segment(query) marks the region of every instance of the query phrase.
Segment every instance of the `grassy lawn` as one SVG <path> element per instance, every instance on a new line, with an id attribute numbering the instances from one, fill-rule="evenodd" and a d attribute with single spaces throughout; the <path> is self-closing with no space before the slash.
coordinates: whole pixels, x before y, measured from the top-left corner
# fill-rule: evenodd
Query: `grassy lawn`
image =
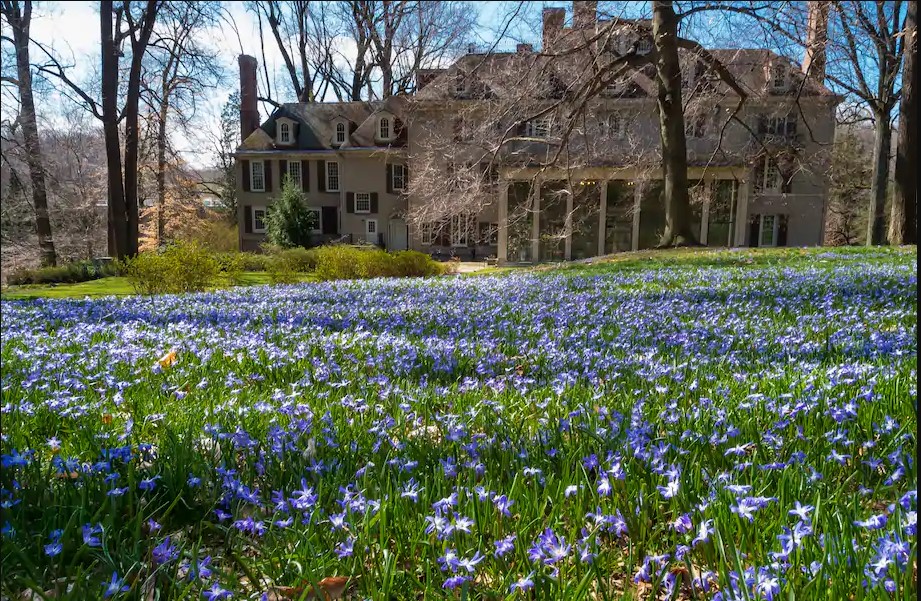
<path id="1" fill-rule="evenodd" d="M 69 302 L 2 302 L 0 478 L 2 539 L 0 595 L 6 598 L 214 600 L 307 598 L 314 587 L 331 592 L 344 585 L 347 599 L 681 599 L 815 599 L 906 600 L 915 597 L 917 481 L 917 250 L 778 250 L 637 252 L 588 265 L 503 270 L 498 276 L 340 281 L 285 288 L 246 286 L 193 295 L 94 298 Z"/>
<path id="2" fill-rule="evenodd" d="M 127 279 L 123 277 L 109 277 L 86 282 L 71 284 L 43 285 L 29 286 L 13 286 L 5 288 L 1 298 L 8 299 L 51 298 L 83 298 L 88 296 L 92 298 L 110 296 L 123 296 L 136 294 Z M 263 285 L 272 283 L 268 273 L 264 272 L 244 272 L 238 285 L 243 286 Z M 305 276 L 302 281 L 311 281 L 310 276 Z M 222 287 L 231 287 L 229 283 Z"/>

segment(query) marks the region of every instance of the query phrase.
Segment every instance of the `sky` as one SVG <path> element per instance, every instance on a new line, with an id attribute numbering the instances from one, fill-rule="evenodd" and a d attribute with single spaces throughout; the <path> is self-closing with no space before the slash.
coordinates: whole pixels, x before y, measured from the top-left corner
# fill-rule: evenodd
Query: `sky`
<path id="1" fill-rule="evenodd" d="M 77 82 L 89 81 L 99 69 L 99 25 L 98 2 L 82 1 L 48 1 L 37 4 L 33 17 L 31 36 L 50 49 L 65 65 L 70 66 L 69 76 Z M 227 6 L 235 28 L 225 24 L 206 32 L 203 37 L 224 59 L 225 82 L 200 100 L 197 112 L 200 128 L 216 129 L 220 112 L 229 95 L 238 88 L 237 57 L 241 52 L 261 58 L 257 21 L 245 8 L 242 2 L 228 2 Z M 495 38 L 491 31 L 503 8 L 502 2 L 473 2 L 479 10 L 482 27 L 471 33 L 471 41 L 481 44 L 491 43 Z M 189 137 L 180 133 L 174 136 L 178 148 L 187 161 L 197 167 L 207 166 L 213 158 L 210 154 L 202 152 L 203 145 L 193 132 Z M 52 91 L 37 98 L 37 110 L 50 125 L 59 121 L 58 111 L 69 104 L 69 100 Z M 276 73 L 283 62 L 274 42 L 270 37 L 265 44 L 266 59 L 270 72 Z M 32 62 L 38 62 L 44 55 L 38 48 L 32 47 Z M 353 56 L 349 40 L 343 39 L 342 53 Z M 562 5 L 571 3 L 549 2 L 545 5 Z M 261 115 L 263 119 L 267 116 L 263 110 Z"/>

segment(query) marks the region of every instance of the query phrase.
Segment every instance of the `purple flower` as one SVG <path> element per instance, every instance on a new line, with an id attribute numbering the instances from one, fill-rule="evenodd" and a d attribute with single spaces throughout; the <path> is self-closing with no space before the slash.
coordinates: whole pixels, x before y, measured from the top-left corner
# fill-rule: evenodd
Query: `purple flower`
<path id="1" fill-rule="evenodd" d="M 864 521 L 857 520 L 852 523 L 857 526 L 871 530 L 878 530 L 884 528 L 889 520 L 885 514 L 880 514 L 878 515 L 872 515 Z"/>
<path id="2" fill-rule="evenodd" d="M 499 558 L 514 550 L 514 542 L 516 538 L 516 534 L 513 533 L 501 539 L 495 540 L 494 543 L 495 548 L 494 555 L 495 557 Z"/>
<path id="3" fill-rule="evenodd" d="M 221 587 L 218 582 L 214 582 L 210 589 L 205 590 L 201 593 L 205 597 L 207 601 L 221 601 L 225 599 L 228 599 L 233 596 L 232 592 Z"/>
<path id="4" fill-rule="evenodd" d="M 510 586 L 510 592 L 514 592 L 517 590 L 523 592 L 525 592 L 531 589 L 535 586 L 533 578 L 536 573 L 532 572 L 526 576 L 522 577 Z"/>
<path id="5" fill-rule="evenodd" d="M 506 495 L 493 497 L 493 501 L 496 507 L 503 515 L 507 516 L 511 516 L 509 509 L 512 504 L 514 504 L 514 500 L 509 500 Z"/>
<path id="6" fill-rule="evenodd" d="M 171 542 L 170 537 L 166 537 L 162 542 L 153 549 L 152 553 L 154 561 L 157 565 L 162 565 L 170 562 L 178 558 L 179 554 L 178 550 Z"/>
<path id="7" fill-rule="evenodd" d="M 104 591 L 104 598 L 108 598 L 123 592 L 126 592 L 130 590 L 129 586 L 125 585 L 124 581 L 119 577 L 117 572 L 113 572 L 110 581 L 105 585 L 106 587 Z"/>
<path id="8" fill-rule="evenodd" d="M 674 522 L 671 524 L 673 529 L 677 532 L 681 534 L 691 531 L 693 527 L 689 514 L 684 514 L 676 518 Z"/>
<path id="9" fill-rule="evenodd" d="M 95 535 L 102 533 L 103 530 L 100 524 L 94 526 L 90 524 L 87 524 L 82 527 L 82 536 L 84 544 L 85 544 L 91 547 L 97 547 L 102 545 L 100 538 Z"/>
<path id="10" fill-rule="evenodd" d="M 458 588 L 462 586 L 471 579 L 467 576 L 463 575 L 456 575 L 446 579 L 443 584 L 443 588 L 451 590 Z"/>

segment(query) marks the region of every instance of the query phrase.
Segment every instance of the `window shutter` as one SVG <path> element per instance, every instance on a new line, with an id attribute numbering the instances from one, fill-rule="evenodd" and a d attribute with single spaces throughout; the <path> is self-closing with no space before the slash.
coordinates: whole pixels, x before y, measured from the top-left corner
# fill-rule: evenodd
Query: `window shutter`
<path id="1" fill-rule="evenodd" d="M 309 160 L 301 160 L 301 167 L 302 189 L 305 192 L 309 192 L 310 188 L 310 179 Z"/>
<path id="2" fill-rule="evenodd" d="M 764 172 L 766 165 L 767 158 L 764 158 L 756 162 L 753 174 L 752 174 L 754 182 L 753 189 L 757 195 L 763 191 L 764 181 Z"/>
<path id="3" fill-rule="evenodd" d="M 322 192 L 326 192 L 326 161 L 322 160 L 317 161 L 318 165 L 317 174 L 318 172 L 318 191 Z"/>
<path id="4" fill-rule="evenodd" d="M 393 182 L 393 165 L 388 163 L 386 166 L 386 192 L 391 195 L 394 192 L 392 184 Z"/>
<path id="5" fill-rule="evenodd" d="M 787 174 L 781 173 L 781 192 L 785 194 L 792 193 L 792 183 L 793 177 L 791 174 L 788 178 Z"/>
<path id="6" fill-rule="evenodd" d="M 760 244 L 760 214 L 754 214 L 749 221 L 749 240 L 748 247 L 758 247 Z"/>
<path id="7" fill-rule="evenodd" d="M 757 130 L 759 134 L 763 135 L 767 134 L 768 130 L 768 126 L 767 117 L 763 115 L 758 117 L 758 126 Z"/>
<path id="8" fill-rule="evenodd" d="M 780 214 L 778 218 L 777 246 L 783 247 L 787 246 L 788 215 L 784 214 Z"/>
<path id="9" fill-rule="evenodd" d="M 797 119 L 795 115 L 789 115 L 786 120 L 786 136 L 792 137 L 796 136 L 797 132 Z"/>
<path id="10" fill-rule="evenodd" d="M 242 174 L 242 187 L 243 191 L 247 192 L 251 191 L 251 186 L 250 179 L 251 175 L 250 168 L 250 160 L 241 160 Z"/>
<path id="11" fill-rule="evenodd" d="M 244 215 L 244 233 L 248 234 L 252 233 L 253 225 L 252 207 L 248 205 L 243 207 Z"/>
<path id="12" fill-rule="evenodd" d="M 370 195 L 370 213 L 374 214 L 378 213 L 378 193 L 373 191 Z"/>
<path id="13" fill-rule="evenodd" d="M 284 181 L 288 175 L 288 168 L 286 160 L 280 160 L 279 163 L 280 185 L 280 189 L 284 185 Z"/>
<path id="14" fill-rule="evenodd" d="M 354 192 L 346 192 L 346 213 L 354 213 L 355 209 L 354 205 L 355 205 Z"/>
<path id="15" fill-rule="evenodd" d="M 264 170 L 265 192 L 272 192 L 272 160 L 264 160 Z"/>

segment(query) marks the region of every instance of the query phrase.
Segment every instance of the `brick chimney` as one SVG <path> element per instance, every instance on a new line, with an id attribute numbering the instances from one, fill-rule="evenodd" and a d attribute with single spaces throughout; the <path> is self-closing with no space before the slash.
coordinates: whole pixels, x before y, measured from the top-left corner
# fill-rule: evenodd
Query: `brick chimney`
<path id="1" fill-rule="evenodd" d="M 573 28 L 581 30 L 594 28 L 596 24 L 597 14 L 597 1 L 591 1 L 573 0 Z"/>
<path id="2" fill-rule="evenodd" d="M 240 55 L 238 59 L 240 74 L 240 120 L 241 142 L 259 127 L 259 116 L 257 104 L 257 62 L 254 57 L 247 55 Z"/>
<path id="3" fill-rule="evenodd" d="M 828 30 L 828 16 L 830 4 L 827 0 L 809 2 L 806 48 L 804 59 L 802 63 L 802 72 L 817 83 L 824 83 L 826 76 L 826 49 Z"/>
<path id="4" fill-rule="evenodd" d="M 544 8 L 542 14 L 543 23 L 542 34 L 542 42 L 543 50 L 546 52 L 561 33 L 563 28 L 565 17 L 565 9 L 561 8 Z"/>

